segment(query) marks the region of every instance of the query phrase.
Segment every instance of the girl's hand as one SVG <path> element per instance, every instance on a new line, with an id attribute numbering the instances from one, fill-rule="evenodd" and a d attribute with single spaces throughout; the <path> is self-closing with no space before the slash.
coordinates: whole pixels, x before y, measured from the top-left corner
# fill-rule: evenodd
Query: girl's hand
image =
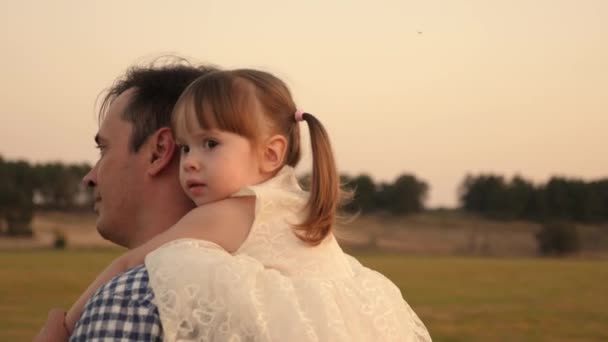
<path id="1" fill-rule="evenodd" d="M 65 319 L 66 311 L 60 308 L 50 309 L 46 323 L 38 334 L 33 340 L 35 342 L 67 342 L 69 338 L 69 333 L 66 328 L 65 323 Z"/>

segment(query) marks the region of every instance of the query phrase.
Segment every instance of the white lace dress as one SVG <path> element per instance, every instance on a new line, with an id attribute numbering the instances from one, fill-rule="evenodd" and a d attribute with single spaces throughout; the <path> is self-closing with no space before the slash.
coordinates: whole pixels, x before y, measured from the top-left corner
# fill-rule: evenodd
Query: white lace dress
<path id="1" fill-rule="evenodd" d="M 214 243 L 191 239 L 180 239 L 164 245 L 146 257 L 146 263 L 164 331 L 164 341 L 431 341 L 427 329 L 402 297 L 398 288 L 383 275 L 361 265 L 357 260 L 343 252 L 331 234 L 319 246 L 311 247 L 296 237 L 290 224 L 301 222 L 307 193 L 300 190 L 292 167 L 284 167 L 278 175 L 265 183 L 244 189 L 234 196 L 256 196 L 255 218 L 248 237 L 236 253 L 230 254 Z"/>

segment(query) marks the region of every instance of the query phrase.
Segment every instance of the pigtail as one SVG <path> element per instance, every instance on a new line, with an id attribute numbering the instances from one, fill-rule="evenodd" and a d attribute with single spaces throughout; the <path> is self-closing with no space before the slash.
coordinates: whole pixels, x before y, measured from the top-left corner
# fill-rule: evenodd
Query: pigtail
<path id="1" fill-rule="evenodd" d="M 311 183 L 310 186 L 310 196 L 307 203 L 308 215 L 304 221 L 296 227 L 301 232 L 298 235 L 300 239 L 313 245 L 318 245 L 329 233 L 335 221 L 337 208 L 340 197 L 340 191 L 339 178 L 329 138 L 325 129 L 319 120 L 309 113 L 302 114 L 302 120 L 307 122 L 309 128 L 313 159 Z"/>

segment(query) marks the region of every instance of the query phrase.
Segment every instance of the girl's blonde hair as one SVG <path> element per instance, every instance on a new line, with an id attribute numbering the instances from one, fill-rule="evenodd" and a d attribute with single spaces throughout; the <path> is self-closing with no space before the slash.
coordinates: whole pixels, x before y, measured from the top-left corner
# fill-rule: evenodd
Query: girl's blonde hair
<path id="1" fill-rule="evenodd" d="M 200 127 L 204 129 L 219 129 L 240 135 L 248 139 L 255 145 L 270 134 L 281 134 L 287 138 L 287 145 L 284 163 L 295 168 L 300 160 L 301 154 L 299 125 L 294 116 L 297 109 L 290 92 L 285 83 L 270 73 L 249 69 L 212 72 L 195 80 L 182 94 L 175 107 L 175 114 L 172 119 L 173 128 L 179 130 L 188 129 L 187 121 L 184 116 L 186 112 L 194 114 Z M 309 199 L 307 203 L 308 214 L 305 220 L 296 226 L 298 238 L 315 246 L 327 236 L 335 222 L 337 209 L 341 196 L 339 178 L 328 134 L 319 120 L 309 113 L 304 113 L 302 119 L 308 123 L 312 148 L 313 162 Z"/>

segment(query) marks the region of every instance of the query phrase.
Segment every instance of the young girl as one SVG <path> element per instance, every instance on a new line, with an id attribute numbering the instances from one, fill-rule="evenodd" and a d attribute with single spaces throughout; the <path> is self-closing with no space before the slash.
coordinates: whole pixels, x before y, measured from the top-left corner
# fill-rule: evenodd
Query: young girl
<path id="1" fill-rule="evenodd" d="M 96 289 L 116 275 L 145 261 L 161 318 L 165 340 L 242 341 L 431 341 L 426 328 L 402 297 L 398 288 L 382 275 L 363 266 L 341 250 L 332 233 L 338 203 L 341 196 L 338 174 L 327 134 L 320 122 L 313 115 L 298 111 L 286 85 L 273 75 L 261 71 L 243 69 L 215 72 L 198 79 L 185 90 L 175 107 L 172 125 L 181 152 L 180 167 L 180 184 L 197 206 L 169 230 L 141 246 L 124 254 L 105 270 L 74 305 L 66 317 L 66 325 L 71 331 L 86 302 Z M 301 158 L 299 123 L 305 120 L 310 131 L 313 159 L 313 168 L 310 194 L 299 187 L 293 169 Z"/>

